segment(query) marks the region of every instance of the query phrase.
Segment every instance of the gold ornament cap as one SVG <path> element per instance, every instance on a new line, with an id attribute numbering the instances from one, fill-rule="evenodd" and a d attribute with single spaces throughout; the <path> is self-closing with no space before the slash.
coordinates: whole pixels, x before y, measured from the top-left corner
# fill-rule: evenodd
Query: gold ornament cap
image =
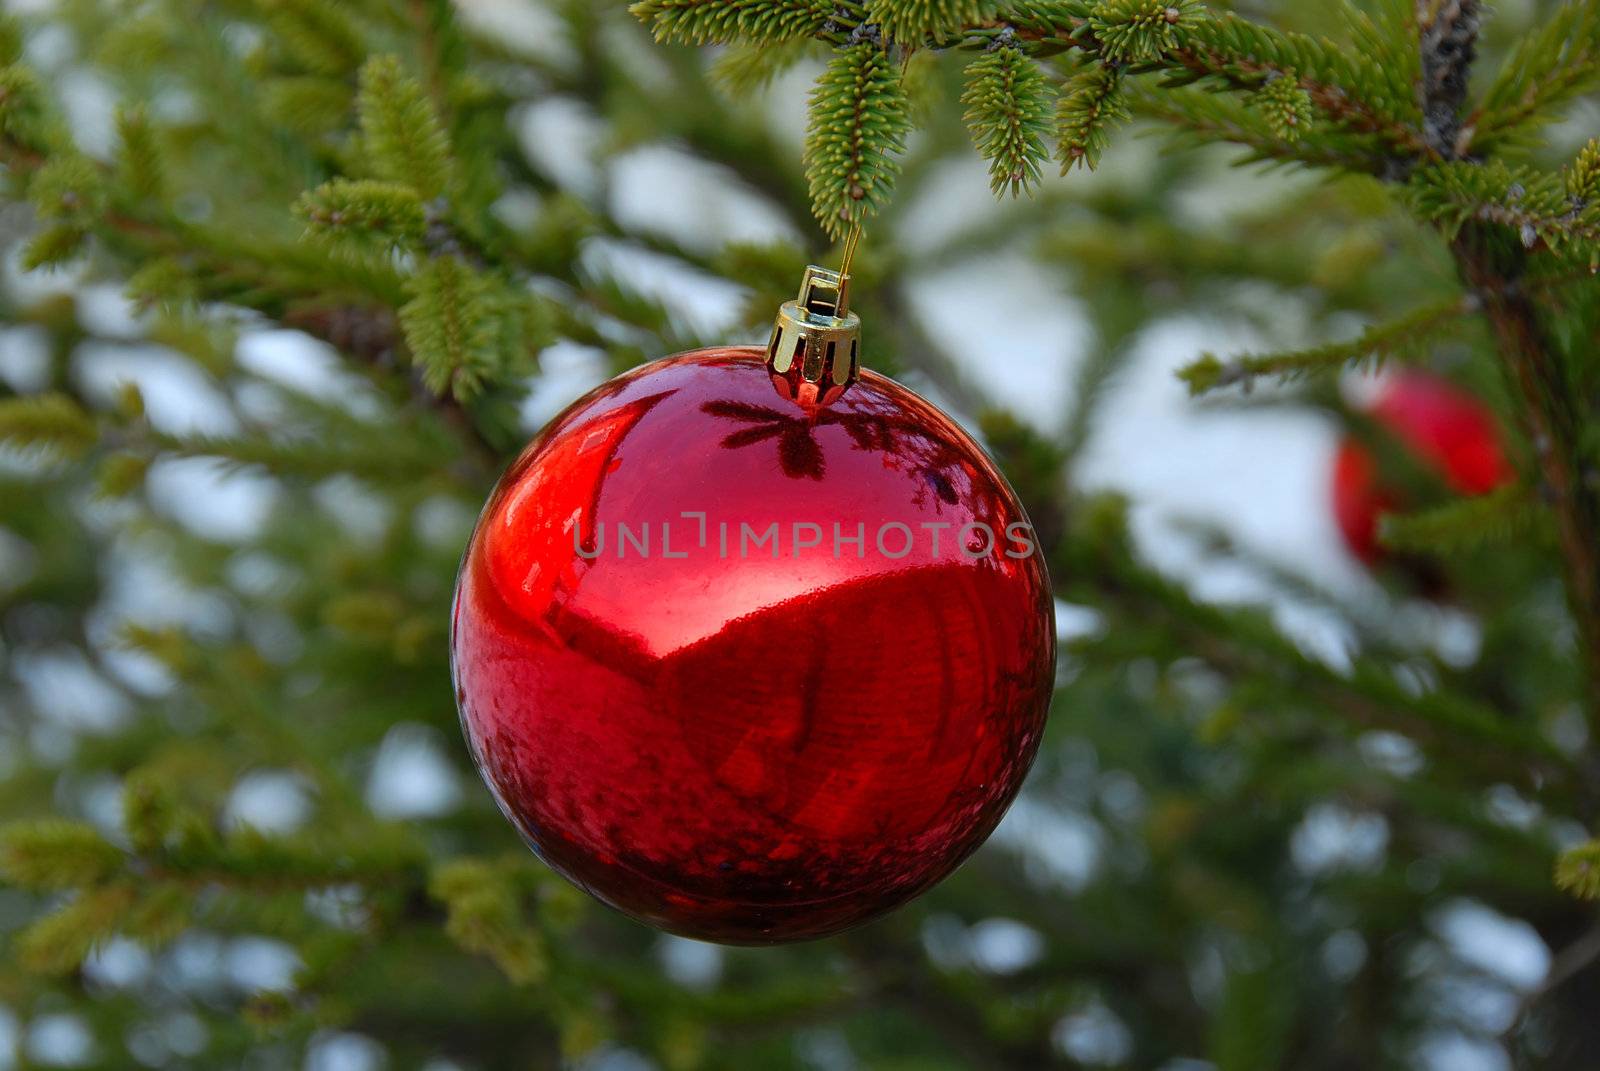
<path id="1" fill-rule="evenodd" d="M 839 398 L 858 377 L 861 319 L 849 310 L 849 274 L 811 265 L 804 273 L 797 298 L 781 305 L 767 350 L 767 366 L 776 387 L 788 399 L 807 406 L 828 404 Z"/>

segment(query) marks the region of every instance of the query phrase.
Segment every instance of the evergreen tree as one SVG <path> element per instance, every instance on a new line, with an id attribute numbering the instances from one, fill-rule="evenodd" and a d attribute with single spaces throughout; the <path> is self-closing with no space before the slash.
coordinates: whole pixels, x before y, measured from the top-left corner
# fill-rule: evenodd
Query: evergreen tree
<path id="1" fill-rule="evenodd" d="M 11 268 L 0 309 L 0 794 L 0 1066 L 33 1066 L 286 1067 L 343 1048 L 408 1068 L 620 1067 L 626 1050 L 661 1068 L 1419 1067 L 1447 1040 L 1532 1067 L 1586 1071 L 1600 1043 L 1600 328 L 1600 139 L 1600 1 L 1538 0 L 1491 13 L 1474 0 L 1336 0 L 1323 4 L 1121 0 L 549 0 L 543 44 L 496 32 L 486 3 L 409 0 L 56 0 L 0 23 L 0 152 Z M 1066 642 L 1051 732 L 1011 829 L 938 890 L 884 921 L 823 944 L 715 953 L 675 944 L 588 902 L 529 854 L 480 788 L 457 741 L 445 642 L 454 569 L 474 511 L 523 438 L 517 405 L 556 342 L 603 350 L 612 370 L 713 340 L 585 252 L 613 240 L 750 288 L 748 338 L 759 340 L 808 259 L 825 264 L 855 222 L 868 228 L 855 290 L 872 366 L 925 377 L 974 418 L 1038 521 L 1061 600 L 1093 610 L 1097 624 Z M 1385 522 L 1387 544 L 1422 559 L 1483 633 L 1474 658 L 1447 657 L 1412 633 L 1220 538 L 1209 552 L 1339 616 L 1354 648 L 1346 661 L 1304 650 L 1261 607 L 1216 605 L 1138 554 L 1124 500 L 1084 489 L 1077 468 L 1109 384 L 1148 325 L 1183 312 L 1260 317 L 1263 297 L 1309 308 L 1316 345 L 1277 353 L 1197 355 L 1182 377 L 1212 404 L 1343 408 L 1336 377 L 1351 365 L 1432 365 L 1489 399 L 1514 447 L 1515 483 L 1466 500 L 1412 472 L 1432 506 Z M 926 334 L 899 284 L 916 267 L 1021 245 L 1083 294 L 1098 337 L 1059 439 L 997 410 Z M 598 119 L 597 162 L 664 141 L 732 174 L 808 239 L 707 248 L 630 220 L 605 188 L 558 183 L 518 139 L 525 106 L 560 99 Z M 929 251 L 896 240 L 907 204 L 969 134 L 1007 208 Z M 91 355 L 133 338 L 222 405 L 226 418 L 204 421 L 96 376 Z M 1554 953 L 1547 973 L 1508 985 L 1449 938 L 1473 912 L 1523 920 Z M 1213 176 L 1217 155 L 1272 170 L 1286 193 L 1221 229 L 1188 222 L 1173 206 Z M 271 496 L 263 516 L 197 526 L 171 488 L 198 464 L 252 476 Z M 371 771 L 399 754 L 445 757 L 464 791 L 454 805 L 398 811 L 371 788 Z M 804 150 L 776 136 L 752 91 L 799 63 L 816 67 Z M 270 327 L 320 339 L 334 391 L 307 389 L 244 345 Z M 1296 865 L 1296 833 L 1319 821 L 1364 830 L 1377 849 L 1342 867 Z M 1040 844 L 1061 827 L 1092 831 L 1101 864 L 1065 884 Z M 1088 178 L 1139 131 L 1162 137 L 1163 155 L 1136 184 Z M 301 820 L 268 829 L 251 823 L 250 793 L 277 793 Z M 1019 964 L 986 960 L 984 938 L 1009 928 L 1036 944 Z M 103 312 L 116 291 L 134 302 L 133 322 Z"/>

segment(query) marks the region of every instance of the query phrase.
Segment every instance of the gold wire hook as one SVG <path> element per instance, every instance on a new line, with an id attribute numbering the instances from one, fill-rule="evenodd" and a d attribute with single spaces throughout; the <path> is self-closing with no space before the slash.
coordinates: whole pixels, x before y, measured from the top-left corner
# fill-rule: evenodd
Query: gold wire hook
<path id="1" fill-rule="evenodd" d="M 858 219 L 853 224 L 847 236 L 843 251 L 840 272 L 841 282 L 848 280 L 853 262 L 860 244 L 862 236 L 862 224 Z"/>

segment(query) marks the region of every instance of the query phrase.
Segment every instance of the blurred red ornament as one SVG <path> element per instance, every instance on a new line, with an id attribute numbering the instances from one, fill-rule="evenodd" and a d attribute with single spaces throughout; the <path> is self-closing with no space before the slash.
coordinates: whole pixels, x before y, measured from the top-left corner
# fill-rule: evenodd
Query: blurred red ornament
<path id="1" fill-rule="evenodd" d="M 1395 436 L 1408 451 L 1461 495 L 1479 495 L 1496 489 L 1513 478 L 1492 413 L 1480 401 L 1444 379 L 1423 371 L 1407 370 L 1388 376 L 1365 411 L 1377 424 Z M 1382 483 L 1373 454 L 1354 439 L 1345 439 L 1336 453 L 1332 485 L 1333 510 L 1348 548 L 1363 561 L 1373 565 L 1384 557 L 1378 539 L 1380 515 L 1395 511 L 1402 503 L 1398 492 Z"/>
<path id="2" fill-rule="evenodd" d="M 823 937 L 887 912 L 941 880 L 986 839 L 1017 792 L 1040 743 L 1053 682 L 1054 628 L 1048 577 L 1017 498 L 982 450 L 945 414 L 904 387 L 868 371 L 856 382 L 851 338 L 836 381 L 831 366 L 795 365 L 779 375 L 756 349 L 709 349 L 652 363 L 599 387 L 560 415 L 508 470 L 487 504 L 462 564 L 454 610 L 452 660 L 463 727 L 479 767 L 502 808 L 545 862 L 605 902 L 649 924 L 695 938 L 743 944 Z"/>

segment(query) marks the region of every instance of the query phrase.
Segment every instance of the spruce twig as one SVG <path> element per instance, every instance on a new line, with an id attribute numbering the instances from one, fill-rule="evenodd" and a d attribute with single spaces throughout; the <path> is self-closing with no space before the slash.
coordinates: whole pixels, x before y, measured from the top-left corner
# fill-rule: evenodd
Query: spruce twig
<path id="1" fill-rule="evenodd" d="M 894 156 L 903 150 L 905 137 L 910 129 L 907 98 L 895 66 L 880 45 L 864 39 L 839 53 L 817 84 L 810 103 L 810 123 L 805 162 L 815 216 L 835 239 L 878 210 L 887 198 L 900 168 Z"/>
<path id="2" fill-rule="evenodd" d="M 1247 390 L 1257 378 L 1267 376 L 1291 380 L 1313 375 L 1334 373 L 1354 364 L 1374 363 L 1411 354 L 1474 310 L 1470 302 L 1452 300 L 1418 310 L 1389 322 L 1371 327 L 1353 340 L 1288 353 L 1234 357 L 1225 361 L 1209 353 L 1177 372 L 1194 395 L 1241 384 Z"/>
<path id="3" fill-rule="evenodd" d="M 1058 154 L 1064 174 L 1076 166 L 1093 171 L 1108 144 L 1112 128 L 1130 119 L 1130 112 L 1125 102 L 1120 68 L 1092 63 L 1066 84 L 1060 97 L 1057 113 Z"/>
<path id="4" fill-rule="evenodd" d="M 1487 153 L 1556 119 L 1563 106 L 1600 84 L 1600 3 L 1595 0 L 1565 0 L 1536 31 L 1522 40 L 1488 87 L 1476 112 L 1465 125 L 1474 153 Z"/>
<path id="5" fill-rule="evenodd" d="M 1428 511 L 1406 514 L 1388 514 L 1382 520 L 1379 535 L 1380 541 L 1391 550 L 1424 554 L 1462 554 L 1494 545 L 1504 546 L 1541 533 L 1547 518 L 1543 505 L 1523 487 L 1510 485 L 1490 493 L 1461 499 Z"/>
<path id="6" fill-rule="evenodd" d="M 973 63 L 966 71 L 967 87 L 961 99 L 967 108 L 966 121 L 979 153 L 990 163 L 991 187 L 997 193 L 1009 190 L 1014 196 L 1038 184 L 1047 154 L 1044 138 L 1049 129 L 1049 86 L 1039 66 L 1013 47 L 1003 44 Z"/>
<path id="7" fill-rule="evenodd" d="M 667 0 L 641 0 L 630 7 L 630 13 L 650 25 L 657 40 L 697 44 L 710 42 L 725 43 L 738 39 L 771 42 L 811 36 L 822 31 L 839 7 L 833 0 Z"/>

